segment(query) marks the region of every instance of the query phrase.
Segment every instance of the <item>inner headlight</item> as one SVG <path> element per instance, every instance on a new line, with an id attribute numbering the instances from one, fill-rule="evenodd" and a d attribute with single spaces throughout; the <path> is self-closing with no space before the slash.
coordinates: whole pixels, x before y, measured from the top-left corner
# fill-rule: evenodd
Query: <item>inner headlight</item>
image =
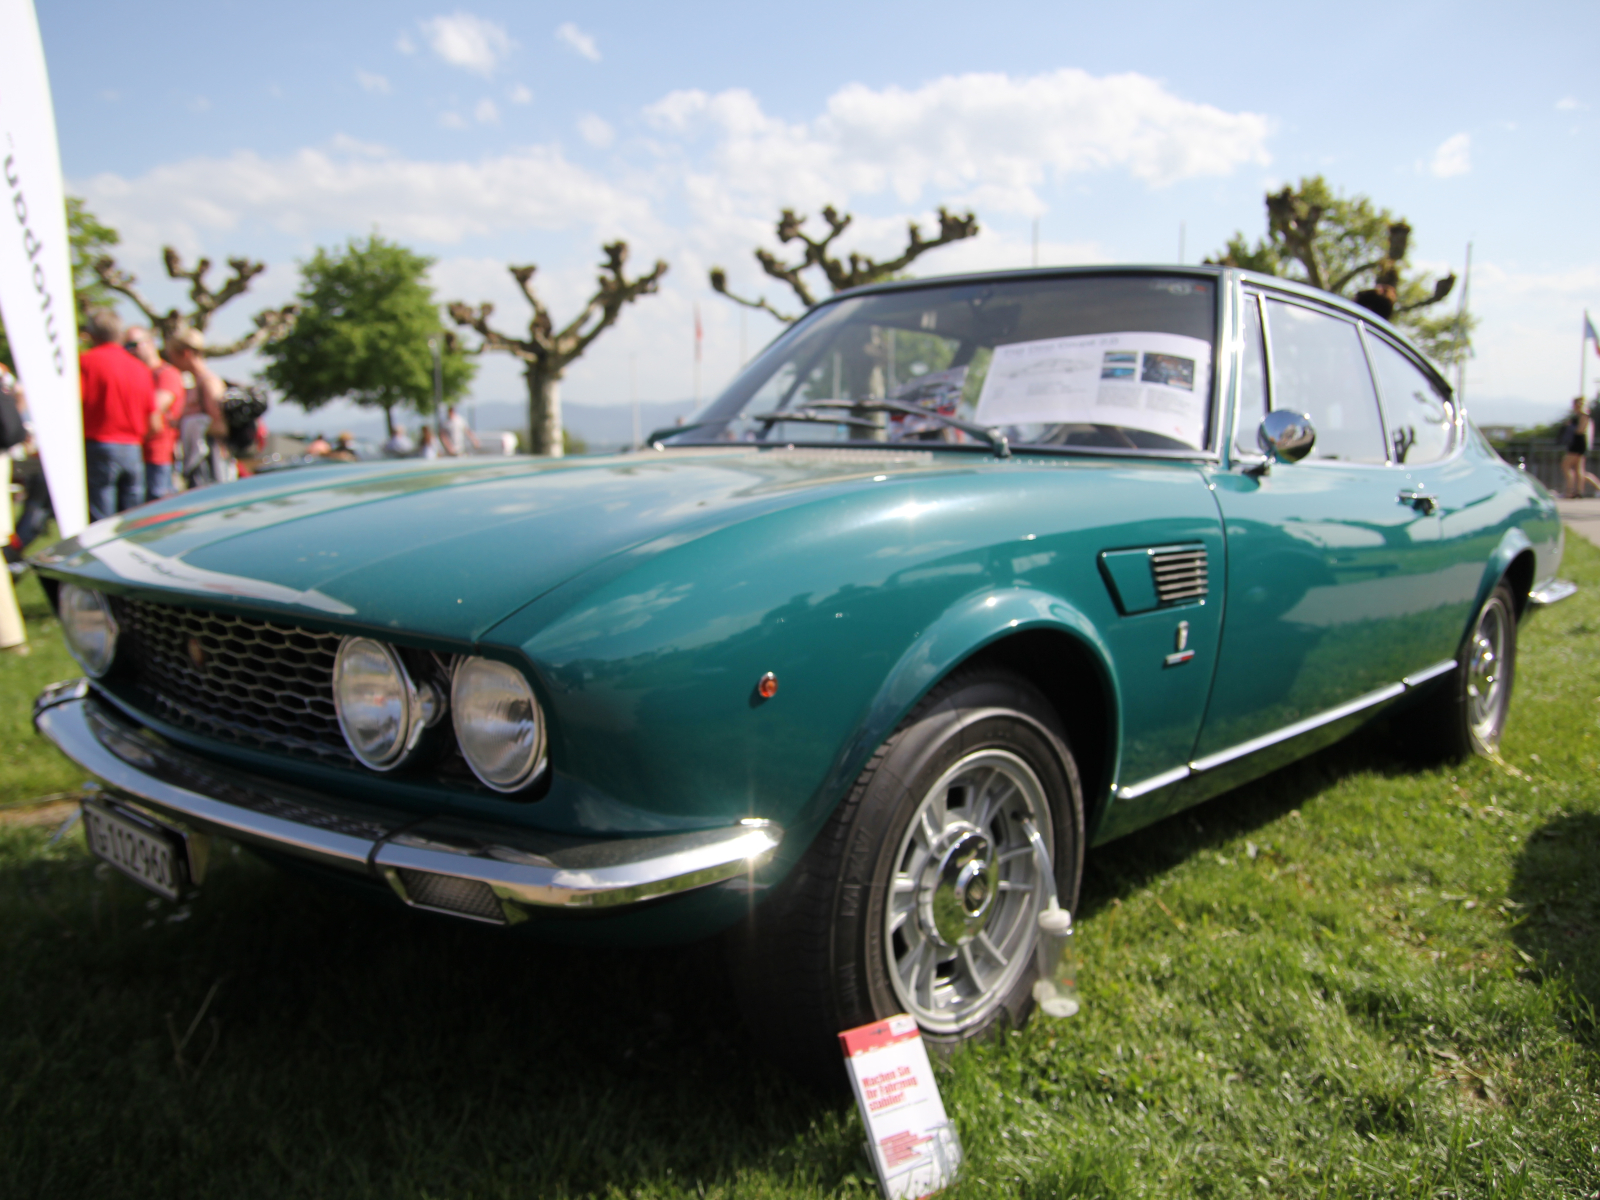
<path id="1" fill-rule="evenodd" d="M 452 688 L 452 713 L 457 739 L 467 763 L 482 782 L 500 792 L 515 792 L 532 780 L 544 766 L 546 740 L 543 717 L 533 691 L 522 673 L 505 663 L 479 657 L 463 658 L 455 670 Z"/>
<path id="2" fill-rule="evenodd" d="M 341 730 L 352 753 L 364 766 L 384 772 L 401 765 L 415 748 L 436 706 L 433 690 L 425 684 L 419 693 L 394 648 L 369 637 L 346 637 L 336 656 L 333 677 L 335 707 Z"/>
<path id="3" fill-rule="evenodd" d="M 92 677 L 101 678 L 110 668 L 115 656 L 118 627 L 106 597 L 102 592 L 65 582 L 59 589 L 58 608 L 65 636 L 72 654 Z"/>

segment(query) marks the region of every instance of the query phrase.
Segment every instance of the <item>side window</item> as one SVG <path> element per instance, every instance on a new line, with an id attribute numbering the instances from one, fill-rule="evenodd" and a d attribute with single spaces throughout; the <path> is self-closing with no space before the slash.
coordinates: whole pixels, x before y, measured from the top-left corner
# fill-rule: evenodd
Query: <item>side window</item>
<path id="1" fill-rule="evenodd" d="M 1453 406 L 1440 393 L 1429 378 L 1398 351 L 1380 338 L 1369 333 L 1367 341 L 1380 390 L 1392 459 L 1395 463 L 1416 464 L 1436 461 L 1448 455 L 1453 448 L 1455 427 Z"/>
<path id="2" fill-rule="evenodd" d="M 1268 411 L 1264 344 L 1258 296 L 1246 292 L 1241 313 L 1241 324 L 1244 344 L 1238 405 L 1235 421 L 1234 443 L 1237 453 L 1260 454 L 1257 436 L 1259 424 Z"/>
<path id="3" fill-rule="evenodd" d="M 1272 351 L 1272 394 L 1274 407 L 1303 413 L 1311 418 L 1317 435 L 1312 458 L 1381 463 L 1387 460 L 1376 395 L 1356 324 L 1339 318 L 1275 299 L 1267 302 Z"/>

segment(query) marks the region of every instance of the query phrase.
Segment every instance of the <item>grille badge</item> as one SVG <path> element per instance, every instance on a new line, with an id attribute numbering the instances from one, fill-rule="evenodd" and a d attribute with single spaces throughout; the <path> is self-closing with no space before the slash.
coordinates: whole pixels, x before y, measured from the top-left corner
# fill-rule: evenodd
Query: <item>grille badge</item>
<path id="1" fill-rule="evenodd" d="M 197 671 L 204 671 L 207 658 L 205 649 L 199 637 L 191 635 L 187 640 L 186 647 L 188 656 Z"/>

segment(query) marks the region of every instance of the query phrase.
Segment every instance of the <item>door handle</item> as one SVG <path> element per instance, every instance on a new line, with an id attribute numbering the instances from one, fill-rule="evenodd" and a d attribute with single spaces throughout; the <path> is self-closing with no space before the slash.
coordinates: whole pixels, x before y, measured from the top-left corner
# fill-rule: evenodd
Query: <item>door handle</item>
<path id="1" fill-rule="evenodd" d="M 1431 494 L 1417 490 L 1406 489 L 1400 491 L 1398 495 L 1398 502 L 1409 505 L 1419 512 L 1425 515 L 1434 513 L 1439 507 L 1437 497 Z"/>

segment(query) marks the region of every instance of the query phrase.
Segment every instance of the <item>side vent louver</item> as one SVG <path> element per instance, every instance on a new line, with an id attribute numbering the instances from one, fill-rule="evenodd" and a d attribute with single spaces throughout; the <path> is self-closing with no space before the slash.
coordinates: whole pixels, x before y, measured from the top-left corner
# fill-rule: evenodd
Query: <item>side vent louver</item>
<path id="1" fill-rule="evenodd" d="M 1149 561 L 1159 606 L 1167 606 L 1190 603 L 1205 598 L 1208 590 L 1208 570 L 1206 549 L 1202 546 L 1155 547 L 1149 551 Z"/>

